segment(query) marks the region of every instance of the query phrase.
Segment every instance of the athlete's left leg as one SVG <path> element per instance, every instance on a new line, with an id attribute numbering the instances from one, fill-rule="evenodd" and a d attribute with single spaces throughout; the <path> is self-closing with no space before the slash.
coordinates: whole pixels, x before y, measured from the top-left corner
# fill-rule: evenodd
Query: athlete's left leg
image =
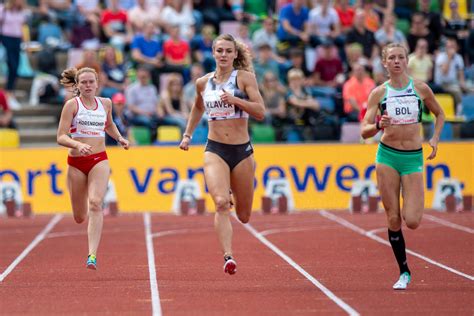
<path id="1" fill-rule="evenodd" d="M 253 155 L 251 155 L 239 163 L 231 172 L 231 187 L 234 198 L 235 208 L 238 219 L 243 223 L 247 223 L 249 220 L 251 215 L 254 191 L 255 162 Z"/>
<path id="2" fill-rule="evenodd" d="M 424 195 L 423 174 L 420 172 L 415 172 L 401 177 L 402 186 L 403 206 L 401 212 L 406 224 L 408 228 L 412 229 L 416 229 L 420 225 L 423 214 L 424 208 Z"/>
<path id="3" fill-rule="evenodd" d="M 102 207 L 107 188 L 110 172 L 110 168 L 108 160 L 104 160 L 95 165 L 89 173 L 88 180 L 89 211 L 88 233 L 89 243 L 89 255 L 96 255 L 98 247 L 100 242 L 103 224 L 103 214 Z"/>

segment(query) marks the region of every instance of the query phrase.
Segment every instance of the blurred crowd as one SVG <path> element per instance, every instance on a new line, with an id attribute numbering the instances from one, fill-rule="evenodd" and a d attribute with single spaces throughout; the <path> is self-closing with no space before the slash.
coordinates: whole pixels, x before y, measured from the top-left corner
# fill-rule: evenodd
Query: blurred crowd
<path id="1" fill-rule="evenodd" d="M 388 78 L 380 56 L 381 47 L 390 42 L 402 43 L 409 52 L 409 72 L 412 77 L 428 83 L 436 94 L 449 94 L 453 98 L 455 115 L 464 121 L 463 99 L 474 92 L 474 30 L 473 3 L 465 0 L 191 0 L 5 0 L 0 5 L 0 65 L 5 88 L 0 94 L 0 126 L 14 126 L 9 109 L 20 107 L 14 96 L 17 76 L 29 76 L 33 79 L 28 104 L 60 104 L 72 94 L 59 86 L 58 77 L 63 69 L 58 69 L 57 54 L 66 54 L 68 66 L 94 68 L 100 76 L 100 96 L 113 98 L 116 124 L 125 136 L 130 126 L 144 126 L 150 128 L 152 140 L 156 139 L 156 128 L 162 125 L 175 125 L 183 130 L 195 96 L 194 80 L 214 69 L 215 65 L 212 55 L 212 41 L 218 34 L 230 32 L 250 50 L 254 58 L 254 69 L 267 110 L 265 124 L 275 129 L 277 141 L 291 141 L 294 137 L 303 141 L 340 139 L 341 125 L 347 122 L 359 122 L 363 116 L 370 91 Z M 28 56 L 35 58 L 33 70 L 28 63 Z"/>

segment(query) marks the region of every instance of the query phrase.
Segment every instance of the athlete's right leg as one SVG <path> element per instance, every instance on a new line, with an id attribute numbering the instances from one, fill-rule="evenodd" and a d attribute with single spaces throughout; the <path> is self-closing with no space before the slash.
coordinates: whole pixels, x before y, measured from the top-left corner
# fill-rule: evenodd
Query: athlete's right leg
<path id="1" fill-rule="evenodd" d="M 82 223 L 86 219 L 88 211 L 88 205 L 87 176 L 83 172 L 78 169 L 74 167 L 69 166 L 67 173 L 67 180 L 68 188 L 70 195 L 71 204 L 74 218 L 77 223 Z"/>
<path id="2" fill-rule="evenodd" d="M 410 280 L 410 271 L 408 267 L 406 256 L 405 243 L 401 228 L 402 220 L 400 212 L 400 183 L 401 179 L 399 173 L 394 169 L 384 164 L 377 164 L 376 169 L 378 186 L 387 217 L 388 227 L 388 235 L 391 246 L 399 267 L 401 276 L 398 282 L 394 284 L 394 289 L 405 289 Z M 408 272 L 408 276 L 404 274 Z"/>
<path id="3" fill-rule="evenodd" d="M 216 211 L 215 215 L 214 226 L 224 255 L 232 256 L 232 227 L 230 219 L 230 197 L 229 193 L 230 185 L 230 168 L 224 160 L 214 153 L 209 152 L 205 152 L 204 157 L 204 168 L 206 184 L 214 202 Z"/>

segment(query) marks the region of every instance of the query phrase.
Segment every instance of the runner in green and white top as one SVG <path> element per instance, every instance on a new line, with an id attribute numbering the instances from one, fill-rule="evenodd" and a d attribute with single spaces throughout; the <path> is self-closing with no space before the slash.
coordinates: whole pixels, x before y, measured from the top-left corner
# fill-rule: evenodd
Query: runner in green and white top
<path id="1" fill-rule="evenodd" d="M 410 78 L 407 73 L 408 57 L 407 49 L 400 44 L 389 44 L 382 50 L 382 61 L 389 74 L 389 80 L 372 91 L 369 97 L 367 111 L 362 122 L 362 138 L 374 137 L 382 129 L 383 133 L 376 155 L 376 170 L 378 186 L 383 204 L 387 215 L 388 229 L 388 237 L 400 270 L 400 276 L 398 280 L 392 287 L 397 290 L 405 290 L 411 279 L 411 273 L 408 267 L 404 240 L 401 228 L 403 218 L 408 228 L 415 229 L 419 226 L 423 214 L 424 206 L 423 159 L 421 129 L 421 118 L 423 104 L 435 115 L 436 119 L 434 134 L 428 143 L 433 149 L 426 159 L 432 159 L 436 156 L 439 138 L 444 122 L 444 113 L 436 100 L 432 91 L 426 83 Z M 400 206 L 400 191 L 403 186 L 403 207 Z M 381 115 L 380 120 L 376 120 L 378 110 Z"/>

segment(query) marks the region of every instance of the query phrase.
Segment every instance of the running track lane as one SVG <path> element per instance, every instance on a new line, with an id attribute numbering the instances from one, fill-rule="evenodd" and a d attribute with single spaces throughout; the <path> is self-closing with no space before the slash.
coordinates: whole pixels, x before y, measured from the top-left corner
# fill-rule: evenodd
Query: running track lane
<path id="1" fill-rule="evenodd" d="M 425 217 L 420 226 L 415 230 L 409 229 L 405 226 L 402 228 L 407 248 L 408 248 L 437 261 L 466 274 L 474 276 L 474 260 L 472 251 L 474 243 L 474 234 L 449 227 L 429 220 Z M 366 214 L 362 216 L 356 216 L 346 213 L 344 214 L 332 213 L 367 231 L 377 229 L 375 235 L 385 240 L 388 240 L 385 219 L 384 213 L 370 214 Z M 431 216 L 437 216 L 436 213 L 428 212 L 426 217 Z M 474 217 L 474 214 L 469 214 L 465 218 L 466 223 L 469 217 Z M 449 221 L 450 216 L 443 219 Z M 408 258 L 410 266 L 412 260 Z M 453 217 L 459 218 L 455 213 Z M 463 224 L 462 227 L 468 227 Z"/>
<path id="2" fill-rule="evenodd" d="M 163 315 L 286 315 L 295 314 L 302 315 L 333 314 L 342 315 L 347 314 L 309 281 L 254 237 L 233 219 L 234 235 L 234 254 L 238 266 L 236 275 L 230 276 L 223 273 L 223 259 L 213 227 L 213 215 L 183 217 L 167 216 L 152 214 L 152 231 L 154 235 L 154 247 L 157 277 Z"/>
<path id="3" fill-rule="evenodd" d="M 414 279 L 408 291 L 395 291 L 390 288 L 398 276 L 398 269 L 391 248 L 363 236 L 315 213 L 301 213 L 288 216 L 254 216 L 252 226 L 264 234 L 267 238 L 290 256 L 311 274 L 320 276 L 320 281 L 340 297 L 363 315 L 404 314 L 472 315 L 474 308 L 474 282 L 437 267 L 412 256 L 408 256 Z M 444 238 L 430 244 L 429 249 L 455 248 L 459 254 L 458 259 L 465 263 L 472 260 L 472 247 L 462 249 L 465 235 L 453 234 L 443 231 Z M 371 221 L 378 223 L 373 227 L 381 228 L 384 224 L 384 214 L 378 215 L 376 221 L 369 215 L 347 215 L 343 216 L 358 222 Z M 424 231 L 419 231 L 413 238 L 424 239 Z M 412 243 L 410 238 L 408 246 Z"/>
<path id="4" fill-rule="evenodd" d="M 39 315 L 64 314 L 115 314 L 122 313 L 151 314 L 150 290 L 143 220 L 142 214 L 105 218 L 103 234 L 98 256 L 98 271 L 85 269 L 87 250 L 86 222 L 78 226 L 69 215 L 62 219 L 53 230 L 16 268 L 0 285 L 1 312 L 6 314 Z"/>

